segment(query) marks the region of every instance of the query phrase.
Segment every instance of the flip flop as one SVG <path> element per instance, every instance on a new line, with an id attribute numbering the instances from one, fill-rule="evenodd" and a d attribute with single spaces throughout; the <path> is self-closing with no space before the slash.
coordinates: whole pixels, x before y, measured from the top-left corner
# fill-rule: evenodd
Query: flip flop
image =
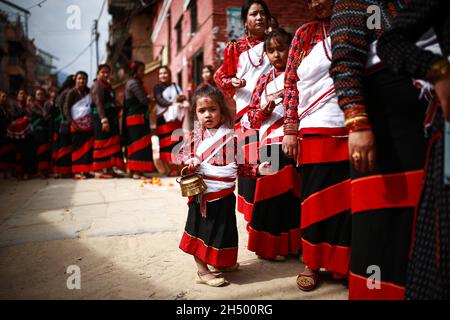
<path id="1" fill-rule="evenodd" d="M 202 275 L 203 276 L 213 273 L 210 271 L 206 271 L 204 272 L 197 272 L 197 276 L 196 283 L 201 284 L 205 284 L 212 287 L 219 287 L 228 284 L 229 282 L 222 277 L 216 277 L 212 279 L 206 280 L 202 279 Z"/>
<path id="2" fill-rule="evenodd" d="M 229 267 L 220 267 L 210 266 L 210 269 L 212 273 L 230 272 L 232 272 L 237 271 L 240 265 L 241 264 L 237 263 L 233 266 Z"/>

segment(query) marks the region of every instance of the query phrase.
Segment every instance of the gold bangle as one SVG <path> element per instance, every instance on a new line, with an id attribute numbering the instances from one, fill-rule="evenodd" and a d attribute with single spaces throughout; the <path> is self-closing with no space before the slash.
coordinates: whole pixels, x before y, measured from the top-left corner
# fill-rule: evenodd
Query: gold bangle
<path id="1" fill-rule="evenodd" d="M 450 63 L 446 58 L 442 58 L 433 64 L 426 74 L 426 79 L 432 83 L 433 84 L 440 80 L 450 76 Z"/>
<path id="2" fill-rule="evenodd" d="M 355 116 L 357 117 L 350 118 L 346 120 L 344 124 L 346 127 L 350 124 L 360 120 L 368 120 L 368 117 L 366 116 Z"/>

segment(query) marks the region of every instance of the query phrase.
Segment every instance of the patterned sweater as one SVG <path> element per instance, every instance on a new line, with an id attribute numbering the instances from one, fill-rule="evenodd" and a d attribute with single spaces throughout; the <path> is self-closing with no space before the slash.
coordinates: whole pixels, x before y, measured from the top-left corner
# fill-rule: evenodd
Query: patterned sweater
<path id="1" fill-rule="evenodd" d="M 378 53 L 386 65 L 395 72 L 400 73 L 404 73 L 414 78 L 425 79 L 428 71 L 432 65 L 443 57 L 418 48 L 414 43 L 432 26 L 436 33 L 442 50 L 445 55 L 450 55 L 450 2 L 439 0 L 412 0 L 407 8 L 400 13 L 396 18 L 391 29 L 387 31 L 380 39 L 377 46 Z"/>
<path id="2" fill-rule="evenodd" d="M 393 18 L 397 15 L 398 11 L 405 7 L 405 0 L 336 0 L 333 14 L 331 18 L 331 28 L 332 64 L 330 70 L 330 74 L 333 79 L 340 106 L 346 115 L 350 114 L 354 108 L 358 108 L 363 112 L 366 107 L 363 82 L 369 50 L 369 45 L 383 34 L 385 30 L 390 28 Z M 373 5 L 378 6 L 381 10 L 381 29 L 369 29 L 368 24 L 368 19 L 373 14 L 368 8 Z"/>

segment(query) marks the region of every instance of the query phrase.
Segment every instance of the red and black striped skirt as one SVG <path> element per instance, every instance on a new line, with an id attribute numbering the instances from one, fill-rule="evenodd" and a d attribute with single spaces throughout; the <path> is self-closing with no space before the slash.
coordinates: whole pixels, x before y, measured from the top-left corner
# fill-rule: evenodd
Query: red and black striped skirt
<path id="1" fill-rule="evenodd" d="M 106 110 L 109 122 L 110 132 L 103 132 L 100 118 L 98 114 L 94 114 L 94 141 L 93 158 L 92 171 L 100 171 L 104 169 L 111 169 L 115 167 L 119 169 L 123 169 L 124 165 L 121 147 L 121 141 L 118 118 L 113 110 Z"/>
<path id="2" fill-rule="evenodd" d="M 128 115 L 125 120 L 126 130 L 127 160 L 127 169 L 131 171 L 152 172 L 156 170 L 153 161 L 151 138 L 149 122 L 145 118 L 144 114 L 135 114 L 133 115 Z"/>
<path id="3" fill-rule="evenodd" d="M 404 299 L 408 255 L 411 240 L 414 212 L 419 200 L 426 152 L 426 140 L 424 136 L 423 123 L 426 105 L 419 101 L 419 91 L 412 86 L 411 79 L 401 77 L 384 70 L 368 77 L 366 94 L 367 110 L 375 137 L 377 154 L 375 171 L 363 174 L 351 169 L 352 223 L 352 254 L 349 281 L 349 299 Z"/>
<path id="4" fill-rule="evenodd" d="M 351 247 L 351 233 L 350 188 L 348 152 L 348 141 L 347 137 L 320 135 L 306 135 L 301 138 L 299 146 L 299 160 L 302 183 L 301 196 L 301 232 L 303 259 L 304 264 L 315 271 L 324 268 L 335 276 L 340 278 L 348 275 Z M 342 134 L 347 133 L 342 128 Z"/>
<path id="5" fill-rule="evenodd" d="M 182 132 L 173 132 L 182 128 L 182 122 L 177 120 L 168 122 L 165 121 L 163 114 L 157 118 L 157 134 L 159 138 L 159 149 L 160 147 L 159 155 L 160 159 L 168 162 L 172 164 L 176 164 L 176 154 L 173 154 L 174 148 L 183 138 Z"/>
<path id="6" fill-rule="evenodd" d="M 238 235 L 235 211 L 236 203 L 236 198 L 233 193 L 221 199 L 206 203 L 207 209 L 207 217 L 203 219 L 200 209 L 200 205 L 195 199 L 189 203 L 189 208 L 187 220 L 184 233 L 179 246 L 181 250 L 198 258 L 207 264 L 218 267 L 226 267 L 233 266 L 237 263 L 238 247 Z"/>
<path id="7" fill-rule="evenodd" d="M 257 179 L 255 191 L 254 203 L 250 221 L 247 226 L 249 234 L 248 249 L 260 256 L 269 259 L 273 258 L 277 255 L 287 256 L 290 253 L 298 253 L 300 249 L 300 178 L 295 166 L 295 162 L 284 155 L 281 145 L 271 145 L 261 148 L 260 162 L 270 161 L 272 166 L 279 170 L 275 173 Z"/>
<path id="8" fill-rule="evenodd" d="M 76 131 L 72 130 L 71 134 L 72 144 L 72 151 L 71 155 L 72 167 L 72 173 L 87 173 L 93 170 L 92 162 L 93 164 L 93 154 L 94 138 L 92 130 L 86 131 Z"/>

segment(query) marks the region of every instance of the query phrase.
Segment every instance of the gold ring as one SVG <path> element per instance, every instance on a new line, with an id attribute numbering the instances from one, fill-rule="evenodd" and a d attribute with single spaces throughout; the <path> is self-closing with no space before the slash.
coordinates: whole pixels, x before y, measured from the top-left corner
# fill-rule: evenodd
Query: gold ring
<path id="1" fill-rule="evenodd" d="M 361 160 L 361 154 L 358 152 L 354 152 L 352 155 L 352 159 L 355 161 L 357 161 Z"/>

